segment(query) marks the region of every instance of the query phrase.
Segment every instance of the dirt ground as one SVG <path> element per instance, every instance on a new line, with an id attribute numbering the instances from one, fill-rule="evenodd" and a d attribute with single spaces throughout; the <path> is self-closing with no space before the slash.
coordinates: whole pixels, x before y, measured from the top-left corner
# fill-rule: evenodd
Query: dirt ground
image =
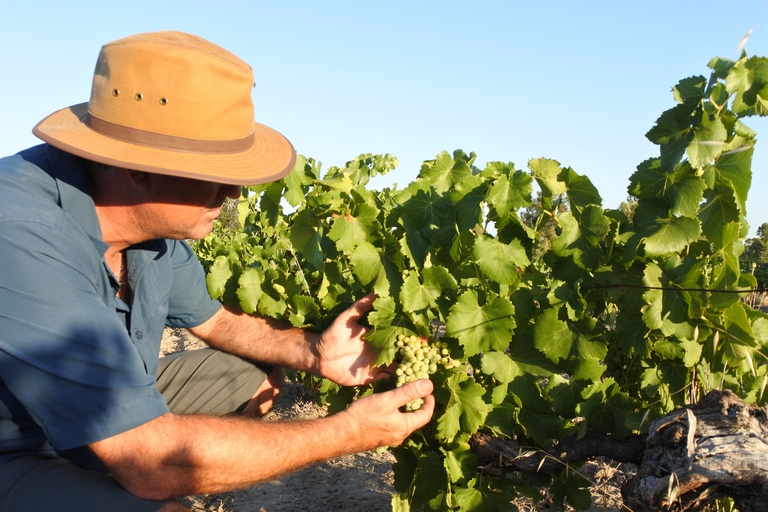
<path id="1" fill-rule="evenodd" d="M 392 455 L 388 453 L 379 455 L 372 452 L 365 453 L 343 457 L 315 465 L 266 483 L 234 492 L 205 496 L 190 496 L 183 501 L 196 512 L 334 512 L 390 512 L 393 489 Z M 620 486 L 634 469 L 607 461 L 599 461 L 586 465 L 586 474 L 593 483 L 593 506 L 590 511 L 621 511 Z M 274 410 L 262 421 L 299 420 L 320 417 L 326 412 L 314 403 L 311 396 L 300 384 L 287 382 Z M 161 356 L 178 351 L 205 347 L 204 343 L 186 331 L 179 329 L 167 329 L 161 347 Z M 546 499 L 536 504 L 524 499 L 517 499 L 514 504 L 523 512 L 546 512 L 558 510 Z"/>

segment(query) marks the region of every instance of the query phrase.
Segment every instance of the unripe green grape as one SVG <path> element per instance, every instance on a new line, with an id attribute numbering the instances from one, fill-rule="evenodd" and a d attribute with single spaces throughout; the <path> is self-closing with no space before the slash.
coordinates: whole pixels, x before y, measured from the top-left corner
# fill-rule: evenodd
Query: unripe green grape
<path id="1" fill-rule="evenodd" d="M 416 336 L 407 336 L 400 334 L 395 341 L 395 345 L 400 356 L 400 365 L 395 371 L 397 377 L 395 386 L 400 387 L 408 383 L 421 379 L 428 379 L 430 375 L 436 373 L 440 365 L 447 370 L 460 366 L 461 362 L 450 357 L 450 351 L 446 342 L 436 342 L 430 345 L 428 341 Z M 405 405 L 404 409 L 409 412 L 419 410 L 423 405 L 424 399 L 417 399 Z"/>

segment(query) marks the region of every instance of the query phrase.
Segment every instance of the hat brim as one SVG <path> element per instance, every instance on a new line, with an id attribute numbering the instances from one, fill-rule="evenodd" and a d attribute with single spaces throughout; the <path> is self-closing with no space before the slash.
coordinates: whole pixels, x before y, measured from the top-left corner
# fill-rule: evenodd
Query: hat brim
<path id="1" fill-rule="evenodd" d="M 294 168 L 296 161 L 296 153 L 291 143 L 281 133 L 255 122 L 254 142 L 251 148 L 243 152 L 228 154 L 213 154 L 173 150 L 141 145 L 116 139 L 97 132 L 86 123 L 88 103 L 82 103 L 55 112 L 44 119 L 34 127 L 33 133 L 42 140 L 62 150 L 86 159 L 117 167 L 233 185 L 254 185 L 279 180 Z"/>

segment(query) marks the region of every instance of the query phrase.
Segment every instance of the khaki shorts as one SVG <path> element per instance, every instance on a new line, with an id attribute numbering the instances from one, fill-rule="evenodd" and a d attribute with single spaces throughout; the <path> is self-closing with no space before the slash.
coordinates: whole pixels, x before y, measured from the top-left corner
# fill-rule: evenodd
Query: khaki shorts
<path id="1" fill-rule="evenodd" d="M 126 491 L 105 473 L 84 469 L 62 458 L 50 458 L 29 456 L 0 465 L 0 512 L 102 512 L 155 512 L 167 502 L 140 499 Z M 177 353 L 160 359 L 157 381 L 157 388 L 166 399 L 172 412 L 183 414 L 227 415 L 239 413 L 266 379 L 272 367 L 258 364 L 212 349 L 202 349 L 194 351 Z"/>

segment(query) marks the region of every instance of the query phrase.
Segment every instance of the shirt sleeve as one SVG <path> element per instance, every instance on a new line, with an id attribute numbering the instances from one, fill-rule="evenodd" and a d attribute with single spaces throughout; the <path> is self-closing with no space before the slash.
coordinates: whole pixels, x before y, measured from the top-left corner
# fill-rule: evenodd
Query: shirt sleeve
<path id="1" fill-rule="evenodd" d="M 0 273 L 0 374 L 5 385 L 40 427 L 57 450 L 64 450 L 88 444 L 134 428 L 168 412 L 167 404 L 155 389 L 155 376 L 147 373 L 144 363 L 121 321 L 104 300 L 112 293 L 103 276 L 103 261 L 91 238 L 68 223 L 66 215 L 62 214 L 46 223 L 39 220 L 4 222 L 0 231 L 0 259 L 3 269 Z"/>
<path id="2" fill-rule="evenodd" d="M 211 298 L 207 288 L 204 269 L 187 242 L 175 240 L 168 241 L 173 273 L 173 281 L 170 295 L 167 325 L 174 327 L 185 328 L 194 327 L 202 324 L 213 316 L 222 306 L 220 302 Z"/>

